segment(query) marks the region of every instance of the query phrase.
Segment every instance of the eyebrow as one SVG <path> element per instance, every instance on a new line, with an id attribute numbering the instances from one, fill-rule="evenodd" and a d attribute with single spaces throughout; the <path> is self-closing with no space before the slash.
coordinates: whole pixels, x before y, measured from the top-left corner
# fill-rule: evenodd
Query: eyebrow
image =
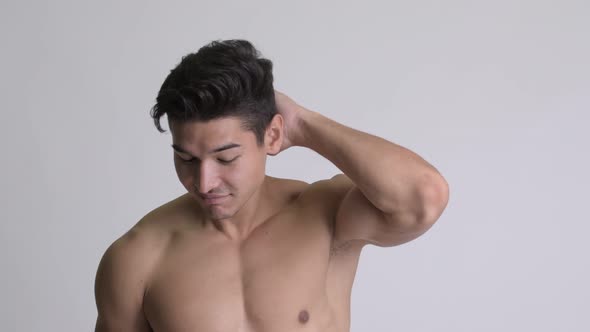
<path id="1" fill-rule="evenodd" d="M 241 147 L 241 145 L 234 143 L 229 143 L 213 149 L 208 152 L 208 154 L 212 154 L 215 153 L 234 148 L 239 147 Z M 172 148 L 178 152 L 186 154 L 192 157 L 192 158 L 196 158 L 189 153 L 178 145 L 176 144 L 171 144 Z"/>

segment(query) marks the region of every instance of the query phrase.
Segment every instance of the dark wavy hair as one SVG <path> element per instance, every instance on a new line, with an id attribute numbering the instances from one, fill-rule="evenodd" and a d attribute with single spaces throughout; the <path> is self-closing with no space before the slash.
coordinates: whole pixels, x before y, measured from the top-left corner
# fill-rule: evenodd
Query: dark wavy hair
<path id="1" fill-rule="evenodd" d="M 232 116 L 240 117 L 244 130 L 250 130 L 255 134 L 258 146 L 263 145 L 265 129 L 277 112 L 273 85 L 272 62 L 260 56 L 260 52 L 247 40 L 234 39 L 213 41 L 199 49 L 196 53 L 191 53 L 183 57 L 180 63 L 172 70 L 163 83 L 150 113 L 156 127 L 161 133 L 165 133 L 160 124 L 160 119 L 165 113 L 170 121 L 203 121 Z"/>

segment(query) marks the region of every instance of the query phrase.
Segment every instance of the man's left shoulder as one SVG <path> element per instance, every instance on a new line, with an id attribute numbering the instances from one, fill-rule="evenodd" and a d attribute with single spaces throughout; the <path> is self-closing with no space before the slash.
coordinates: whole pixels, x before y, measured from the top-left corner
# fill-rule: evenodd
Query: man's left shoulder
<path id="1" fill-rule="evenodd" d="M 352 188 L 353 184 L 351 180 L 344 174 L 338 174 L 333 177 L 319 180 L 305 186 L 298 198 L 299 203 L 306 208 L 319 208 L 330 214 L 336 213 L 340 203 L 348 191 Z"/>
<path id="2" fill-rule="evenodd" d="M 309 184 L 304 181 L 294 179 L 273 177 L 266 174 L 266 191 L 269 198 L 273 205 L 283 207 L 287 204 L 294 202 Z"/>

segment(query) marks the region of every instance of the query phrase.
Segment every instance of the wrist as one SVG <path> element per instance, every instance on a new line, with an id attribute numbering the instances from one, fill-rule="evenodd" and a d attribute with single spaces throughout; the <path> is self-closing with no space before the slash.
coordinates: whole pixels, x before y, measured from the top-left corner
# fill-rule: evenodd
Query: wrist
<path id="1" fill-rule="evenodd" d="M 302 107 L 298 114 L 296 124 L 297 131 L 295 129 L 292 141 L 294 145 L 302 147 L 310 147 L 309 141 L 310 137 L 309 133 L 310 125 L 317 121 L 317 117 L 319 116 L 319 113 L 303 108 Z"/>

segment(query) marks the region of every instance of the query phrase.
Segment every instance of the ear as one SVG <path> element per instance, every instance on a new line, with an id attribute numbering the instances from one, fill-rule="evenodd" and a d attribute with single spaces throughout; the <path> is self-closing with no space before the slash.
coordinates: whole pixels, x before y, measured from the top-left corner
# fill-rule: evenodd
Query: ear
<path id="1" fill-rule="evenodd" d="M 273 156 L 279 153 L 281 150 L 284 134 L 283 126 L 284 120 L 281 114 L 274 114 L 273 118 L 267 127 L 265 134 L 265 148 L 267 154 Z"/>

